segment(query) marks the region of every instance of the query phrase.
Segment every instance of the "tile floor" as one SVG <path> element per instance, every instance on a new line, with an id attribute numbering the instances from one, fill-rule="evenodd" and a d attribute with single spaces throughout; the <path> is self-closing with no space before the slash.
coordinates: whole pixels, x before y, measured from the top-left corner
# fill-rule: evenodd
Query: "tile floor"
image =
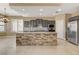
<path id="1" fill-rule="evenodd" d="M 16 53 L 16 37 L 14 36 L 0 36 L 0 55 L 12 55 Z"/>
<path id="2" fill-rule="evenodd" d="M 21 55 L 60 55 L 58 54 L 62 55 L 66 54 L 67 55 L 71 55 L 69 54 L 74 55 L 75 55 L 79 54 L 79 46 L 77 46 L 68 42 L 64 40 L 58 39 L 58 45 L 56 46 L 17 46 L 16 48 L 16 37 L 14 36 L 4 36 L 2 37 L 1 35 L 0 40 L 0 55 L 16 55 L 14 54 Z"/>

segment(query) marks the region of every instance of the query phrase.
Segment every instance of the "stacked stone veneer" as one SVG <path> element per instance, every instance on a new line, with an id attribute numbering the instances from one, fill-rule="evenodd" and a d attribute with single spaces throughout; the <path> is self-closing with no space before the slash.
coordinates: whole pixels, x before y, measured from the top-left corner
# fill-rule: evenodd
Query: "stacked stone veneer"
<path id="1" fill-rule="evenodd" d="M 56 33 L 45 32 L 43 33 L 35 32 L 37 33 L 34 32 L 30 32 L 32 33 L 17 33 L 16 36 L 16 42 L 17 46 L 37 46 L 35 45 L 44 46 L 51 46 L 54 45 L 52 46 L 57 45 L 57 38 L 55 37 L 57 37 Z"/>

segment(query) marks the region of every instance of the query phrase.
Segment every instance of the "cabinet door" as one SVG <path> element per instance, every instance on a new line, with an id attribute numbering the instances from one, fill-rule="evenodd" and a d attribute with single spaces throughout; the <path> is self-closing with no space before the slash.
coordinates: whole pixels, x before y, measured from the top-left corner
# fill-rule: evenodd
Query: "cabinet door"
<path id="1" fill-rule="evenodd" d="M 29 27 L 30 22 L 28 21 L 24 21 L 24 27 Z"/>

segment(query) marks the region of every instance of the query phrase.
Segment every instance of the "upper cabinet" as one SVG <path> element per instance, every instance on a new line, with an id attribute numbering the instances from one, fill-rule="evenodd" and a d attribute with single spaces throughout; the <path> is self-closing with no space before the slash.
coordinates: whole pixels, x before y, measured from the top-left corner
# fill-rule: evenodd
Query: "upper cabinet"
<path id="1" fill-rule="evenodd" d="M 55 21 L 53 20 L 48 20 L 40 19 L 36 19 L 36 20 L 24 21 L 24 27 L 38 27 L 40 23 L 42 26 L 43 27 L 48 27 L 50 25 L 55 25 Z"/>

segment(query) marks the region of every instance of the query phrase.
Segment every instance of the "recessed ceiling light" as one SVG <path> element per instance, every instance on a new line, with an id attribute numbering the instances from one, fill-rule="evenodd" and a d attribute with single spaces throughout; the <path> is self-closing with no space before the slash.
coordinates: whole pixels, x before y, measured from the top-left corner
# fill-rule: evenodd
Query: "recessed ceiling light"
<path id="1" fill-rule="evenodd" d="M 56 13 L 58 13 L 62 11 L 62 9 L 58 9 L 57 11 L 56 9 Z"/>
<path id="2" fill-rule="evenodd" d="M 40 11 L 43 11 L 43 9 L 40 9 Z"/>
<path id="3" fill-rule="evenodd" d="M 58 9 L 57 11 L 62 11 L 62 9 Z"/>
<path id="4" fill-rule="evenodd" d="M 25 10 L 23 9 L 22 9 L 23 11 Z"/>

